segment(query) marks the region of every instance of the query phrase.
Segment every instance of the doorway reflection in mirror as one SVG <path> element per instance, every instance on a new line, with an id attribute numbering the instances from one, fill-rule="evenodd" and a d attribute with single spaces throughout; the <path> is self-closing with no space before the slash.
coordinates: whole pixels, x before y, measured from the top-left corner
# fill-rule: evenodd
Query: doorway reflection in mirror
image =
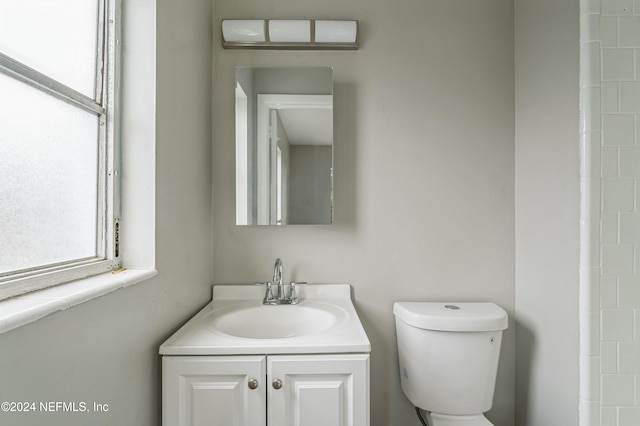
<path id="1" fill-rule="evenodd" d="M 332 69 L 328 67 L 303 68 L 299 67 L 283 68 L 262 68 L 240 67 L 236 69 L 236 225 L 331 224 L 333 219 L 333 91 Z"/>

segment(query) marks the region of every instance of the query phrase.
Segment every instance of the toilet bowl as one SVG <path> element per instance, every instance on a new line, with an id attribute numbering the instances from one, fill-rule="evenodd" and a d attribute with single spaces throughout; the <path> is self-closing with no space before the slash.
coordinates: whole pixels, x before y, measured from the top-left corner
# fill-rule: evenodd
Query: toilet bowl
<path id="1" fill-rule="evenodd" d="M 506 312 L 496 304 L 487 303 L 395 302 L 393 310 L 396 326 L 400 376 L 402 390 L 413 405 L 425 411 L 429 426 L 490 426 L 491 422 L 482 415 L 492 408 L 493 398 L 503 331 L 507 328 L 508 320 Z"/>

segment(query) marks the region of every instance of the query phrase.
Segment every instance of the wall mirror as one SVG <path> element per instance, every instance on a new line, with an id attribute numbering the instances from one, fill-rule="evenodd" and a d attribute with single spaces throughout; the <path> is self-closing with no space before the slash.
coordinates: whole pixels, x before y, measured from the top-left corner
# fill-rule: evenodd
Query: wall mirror
<path id="1" fill-rule="evenodd" d="M 287 67 L 281 68 L 237 67 L 236 75 L 236 225 L 247 225 L 331 224 L 333 217 L 333 86 L 332 67 Z"/>

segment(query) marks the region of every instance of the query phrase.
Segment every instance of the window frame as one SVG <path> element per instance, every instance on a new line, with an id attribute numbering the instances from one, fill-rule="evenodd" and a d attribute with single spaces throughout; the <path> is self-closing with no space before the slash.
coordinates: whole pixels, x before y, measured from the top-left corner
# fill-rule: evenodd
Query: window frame
<path id="1" fill-rule="evenodd" d="M 98 0 L 98 14 L 95 89 L 93 99 L 5 55 L 0 52 L 0 72 L 18 80 L 83 110 L 96 114 L 99 119 L 99 159 L 97 168 L 99 185 L 98 201 L 96 257 L 85 259 L 78 259 L 58 264 L 40 266 L 23 270 L 10 272 L 0 275 L 0 300 L 20 295 L 64 283 L 119 269 L 122 265 L 120 249 L 120 127 L 119 123 L 120 87 L 120 47 L 121 7 L 120 0 Z"/>

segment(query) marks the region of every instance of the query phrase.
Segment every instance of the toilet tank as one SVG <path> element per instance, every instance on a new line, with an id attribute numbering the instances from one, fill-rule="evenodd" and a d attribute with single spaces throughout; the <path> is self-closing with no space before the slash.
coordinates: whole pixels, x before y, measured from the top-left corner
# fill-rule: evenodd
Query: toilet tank
<path id="1" fill-rule="evenodd" d="M 492 407 L 503 330 L 508 327 L 507 313 L 497 305 L 488 303 L 395 302 L 393 310 L 395 317 L 401 384 L 403 392 L 415 406 L 431 412 L 455 415 L 468 415 L 484 413 Z"/>

